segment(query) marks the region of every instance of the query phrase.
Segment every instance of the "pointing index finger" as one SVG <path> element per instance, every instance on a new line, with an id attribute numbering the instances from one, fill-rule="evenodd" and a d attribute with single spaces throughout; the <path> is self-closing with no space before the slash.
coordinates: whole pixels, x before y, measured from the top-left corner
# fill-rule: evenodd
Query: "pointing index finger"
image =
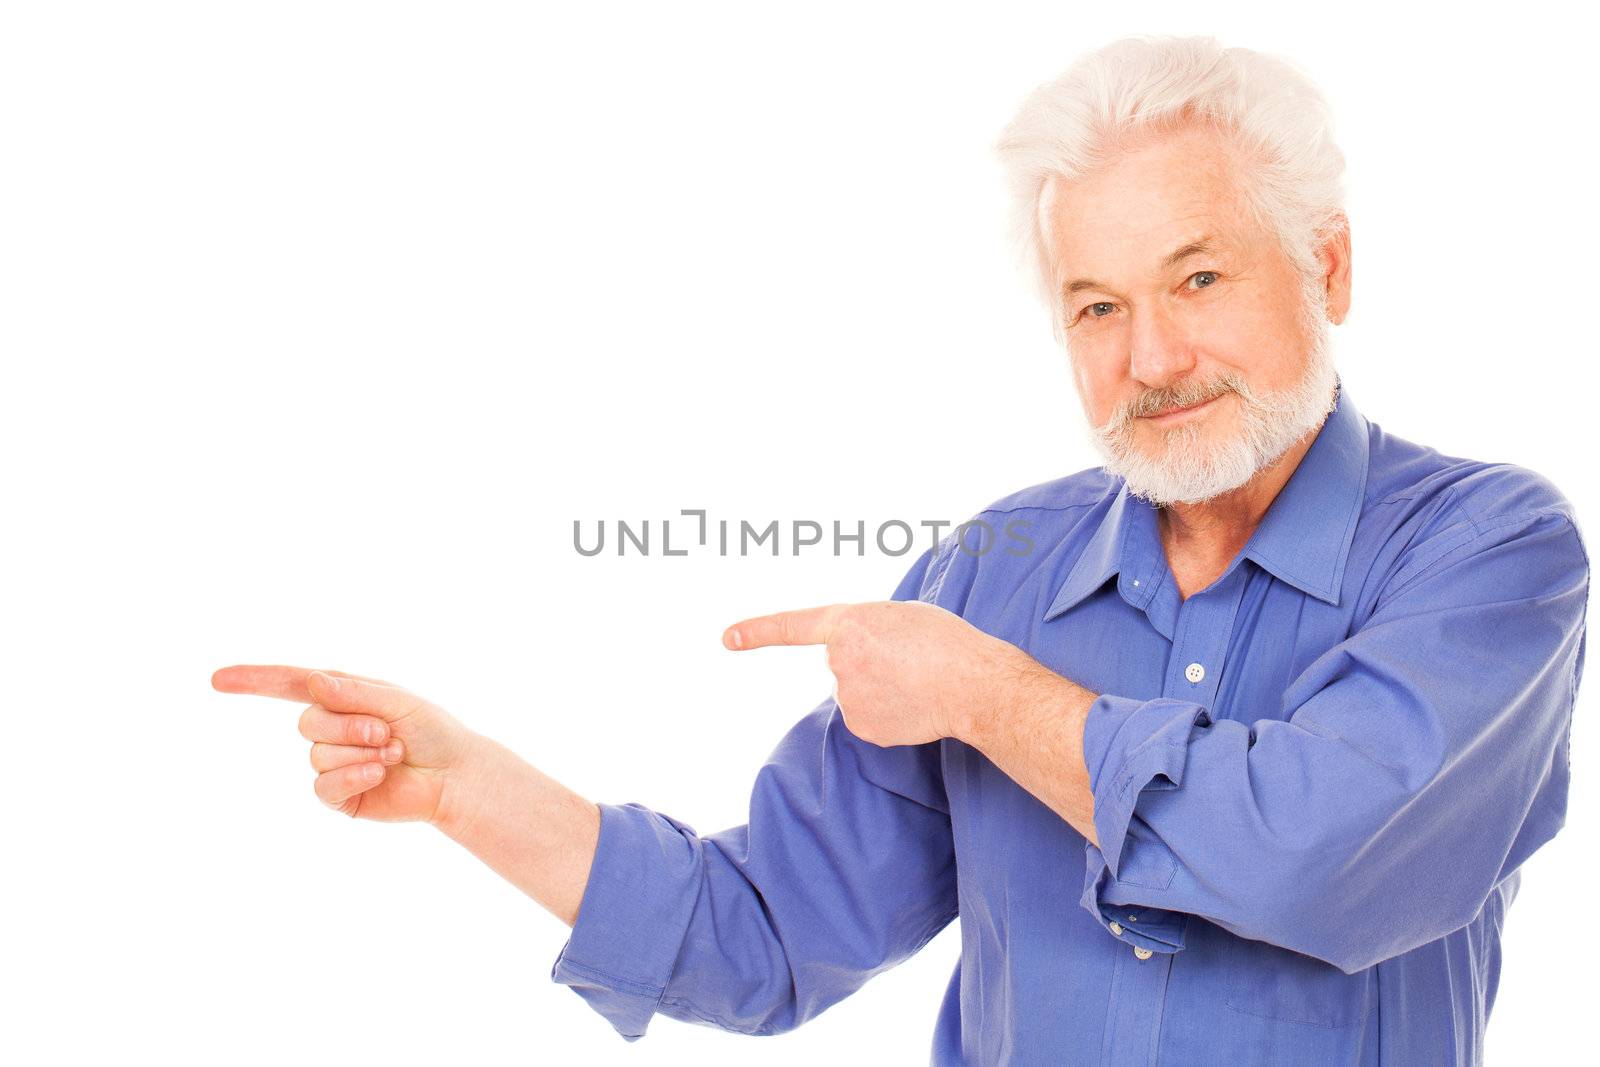
<path id="1" fill-rule="evenodd" d="M 261 695 L 303 703 L 315 702 L 307 684 L 314 669 L 281 665 L 240 664 L 221 668 L 211 675 L 211 686 L 219 692 L 237 694 Z M 397 688 L 393 683 L 332 670 L 315 671 L 342 679 L 346 678 Z"/>
<path id="2" fill-rule="evenodd" d="M 831 605 L 755 617 L 736 623 L 724 632 L 723 643 L 730 650 L 743 650 L 774 645 L 804 645 L 825 644 L 828 640 L 837 617 L 847 605 Z"/>

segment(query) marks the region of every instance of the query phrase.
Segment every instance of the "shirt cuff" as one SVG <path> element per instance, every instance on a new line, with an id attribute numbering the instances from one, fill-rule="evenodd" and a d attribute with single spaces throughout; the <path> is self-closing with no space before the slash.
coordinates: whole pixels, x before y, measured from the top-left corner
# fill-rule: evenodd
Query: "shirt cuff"
<path id="1" fill-rule="evenodd" d="M 1085 723 L 1084 754 L 1094 801 L 1094 824 L 1099 845 L 1085 842 L 1086 869 L 1081 904 L 1110 934 L 1143 951 L 1174 953 L 1184 948 L 1188 915 L 1159 908 L 1105 903 L 1104 892 L 1114 883 L 1166 889 L 1176 870 L 1176 858 L 1135 814 L 1138 797 L 1146 789 L 1173 789 L 1181 784 L 1189 743 L 1195 728 L 1212 724 L 1208 711 L 1195 703 L 1165 697 L 1144 701 L 1102 693 L 1091 706 Z"/>
<path id="2" fill-rule="evenodd" d="M 1091 860 L 1085 879 L 1084 891 L 1080 902 L 1112 936 L 1135 948 L 1150 952 L 1175 953 L 1185 948 L 1189 914 L 1146 906 L 1109 903 L 1105 902 L 1102 895 L 1109 882 L 1104 863 Z"/>
<path id="3" fill-rule="evenodd" d="M 1100 851 L 1112 878 L 1119 878 L 1138 796 L 1145 788 L 1170 789 L 1180 786 L 1189 742 L 1196 728 L 1212 724 L 1206 708 L 1192 702 L 1167 697 L 1143 701 L 1103 693 L 1089 706 L 1082 743 L 1094 805 L 1094 823 Z"/>
<path id="4" fill-rule="evenodd" d="M 568 985 L 630 1042 L 644 1036 L 649 1019 L 656 1012 L 682 946 L 702 882 L 701 847 L 691 827 L 637 804 L 599 804 L 600 826 L 596 852 L 574 926 L 550 973 L 555 982 Z"/>

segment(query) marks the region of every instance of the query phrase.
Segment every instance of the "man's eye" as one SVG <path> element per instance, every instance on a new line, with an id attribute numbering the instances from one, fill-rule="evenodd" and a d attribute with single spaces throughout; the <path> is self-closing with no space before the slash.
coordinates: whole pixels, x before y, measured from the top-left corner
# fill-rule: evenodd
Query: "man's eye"
<path id="1" fill-rule="evenodd" d="M 1090 305 L 1086 308 L 1087 314 L 1093 318 L 1100 318 L 1110 314 L 1114 308 L 1114 304 L 1107 302 L 1098 302 Z"/>
<path id="2" fill-rule="evenodd" d="M 1216 272 L 1206 271 L 1202 271 L 1190 276 L 1189 282 L 1196 283 L 1195 288 L 1201 288 L 1208 287 L 1216 281 L 1218 276 Z"/>

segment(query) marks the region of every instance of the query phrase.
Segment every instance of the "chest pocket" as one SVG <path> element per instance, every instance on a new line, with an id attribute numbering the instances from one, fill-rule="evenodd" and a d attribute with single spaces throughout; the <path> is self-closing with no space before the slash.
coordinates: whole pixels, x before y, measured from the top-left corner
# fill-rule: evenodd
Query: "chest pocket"
<path id="1" fill-rule="evenodd" d="M 1375 968 L 1350 976 L 1327 962 L 1266 943 L 1230 936 L 1225 938 L 1225 999 L 1229 1008 L 1247 1015 L 1326 1028 L 1338 1028 L 1362 1021 L 1373 1006 Z"/>

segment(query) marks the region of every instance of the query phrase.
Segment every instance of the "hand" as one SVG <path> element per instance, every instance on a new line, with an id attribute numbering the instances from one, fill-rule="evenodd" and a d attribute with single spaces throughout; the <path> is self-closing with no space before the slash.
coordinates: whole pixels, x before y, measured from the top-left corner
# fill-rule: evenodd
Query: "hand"
<path id="1" fill-rule="evenodd" d="M 388 682 L 341 672 L 272 665 L 236 665 L 215 671 L 211 686 L 222 692 L 261 695 L 308 703 L 298 722 L 301 735 L 311 742 L 310 758 L 317 775 L 313 790 L 325 804 L 349 816 L 384 821 L 425 820 L 436 824 L 444 813 L 446 789 L 478 737 L 433 703 Z"/>
<path id="2" fill-rule="evenodd" d="M 985 633 L 946 609 L 920 601 L 891 601 L 821 607 L 752 618 L 731 626 L 723 635 L 724 646 L 738 651 L 771 645 L 826 644 L 829 666 L 836 678 L 835 699 L 852 734 L 882 747 L 921 744 L 947 737 L 969 739 L 982 719 L 1061 679 L 1016 646 Z"/>

